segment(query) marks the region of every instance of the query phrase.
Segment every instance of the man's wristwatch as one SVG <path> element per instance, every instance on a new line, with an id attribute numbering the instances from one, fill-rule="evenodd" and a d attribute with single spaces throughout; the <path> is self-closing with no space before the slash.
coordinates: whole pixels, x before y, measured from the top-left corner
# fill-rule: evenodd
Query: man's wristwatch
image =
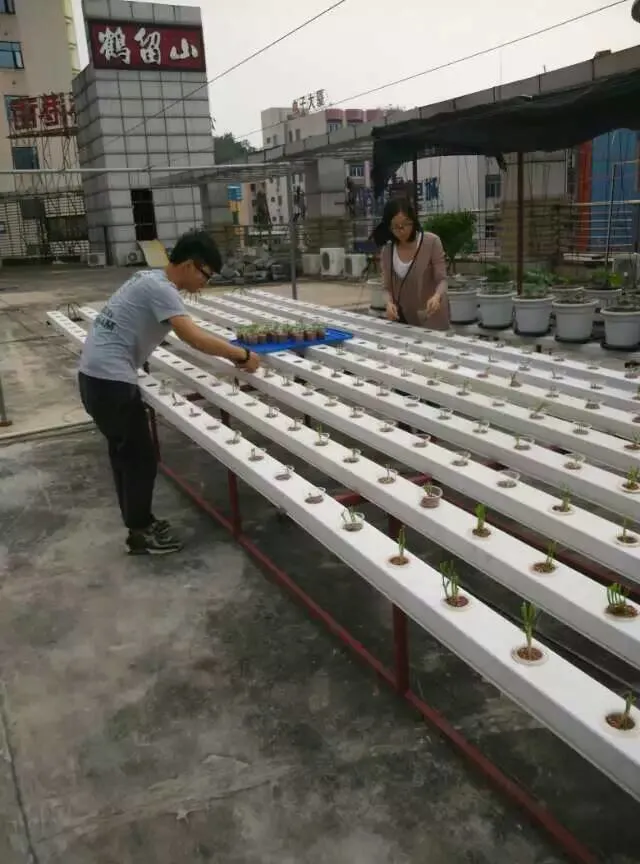
<path id="1" fill-rule="evenodd" d="M 243 347 L 242 349 L 245 353 L 245 357 L 241 360 L 235 361 L 235 365 L 238 366 L 243 366 L 247 364 L 250 358 L 250 352 L 247 348 Z"/>

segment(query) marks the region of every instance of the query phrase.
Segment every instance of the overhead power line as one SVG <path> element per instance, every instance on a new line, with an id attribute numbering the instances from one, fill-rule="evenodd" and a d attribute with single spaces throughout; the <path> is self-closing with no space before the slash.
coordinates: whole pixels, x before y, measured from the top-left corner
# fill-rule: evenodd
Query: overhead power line
<path id="1" fill-rule="evenodd" d="M 330 6 L 324 9 L 274 40 L 249 55 L 202 84 L 183 96 L 178 98 L 163 106 L 158 112 L 143 119 L 107 141 L 105 145 L 118 141 L 145 124 L 150 120 L 155 119 L 165 114 L 170 108 L 183 102 L 212 84 L 218 81 L 237 69 L 294 35 L 347 2 L 347 0 L 338 0 Z"/>

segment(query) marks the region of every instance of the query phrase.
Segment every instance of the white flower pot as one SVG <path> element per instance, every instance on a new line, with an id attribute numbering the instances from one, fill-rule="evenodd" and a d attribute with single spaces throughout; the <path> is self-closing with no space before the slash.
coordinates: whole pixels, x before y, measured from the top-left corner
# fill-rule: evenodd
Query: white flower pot
<path id="1" fill-rule="evenodd" d="M 597 302 L 593 299 L 592 301 L 572 303 L 560 303 L 553 301 L 552 306 L 556 321 L 556 329 L 555 338 L 559 341 L 578 343 L 584 343 L 590 341 L 593 324 L 593 318 Z"/>
<path id="2" fill-rule="evenodd" d="M 479 314 L 481 326 L 487 329 L 505 329 L 512 326 L 513 316 L 513 308 L 514 294 L 510 292 L 502 294 L 495 294 L 483 293 L 480 291 L 477 296 L 479 307 Z"/>
<path id="3" fill-rule="evenodd" d="M 546 334 L 549 329 L 553 302 L 551 297 L 531 298 L 524 298 L 516 297 L 514 301 L 515 319 L 515 330 L 519 335 L 528 336 L 541 336 Z"/>
<path id="4" fill-rule="evenodd" d="M 450 314 L 450 322 L 456 324 L 469 324 L 475 322 L 478 316 L 477 304 L 478 306 L 477 290 L 473 288 L 462 290 L 449 290 L 448 295 Z"/>
<path id="5" fill-rule="evenodd" d="M 588 300 L 596 300 L 598 307 L 604 309 L 616 304 L 619 299 L 621 292 L 619 289 L 589 288 L 584 288 L 584 294 Z"/>
<path id="6" fill-rule="evenodd" d="M 623 310 L 617 311 L 609 309 L 602 309 L 602 315 L 604 322 L 605 335 L 604 343 L 607 348 L 626 350 L 637 348 L 640 339 L 640 310 Z"/>

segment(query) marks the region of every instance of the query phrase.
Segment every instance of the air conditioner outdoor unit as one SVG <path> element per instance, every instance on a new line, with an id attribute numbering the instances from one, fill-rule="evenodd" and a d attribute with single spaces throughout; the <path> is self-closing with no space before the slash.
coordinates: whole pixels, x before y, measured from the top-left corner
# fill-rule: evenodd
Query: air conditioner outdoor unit
<path id="1" fill-rule="evenodd" d="M 344 249 L 340 248 L 322 248 L 320 251 L 321 265 L 321 276 L 326 277 L 338 277 L 343 275 L 344 270 L 345 254 Z"/>
<path id="2" fill-rule="evenodd" d="M 129 252 L 127 256 L 127 260 L 128 264 L 133 265 L 143 263 L 143 257 L 140 251 L 135 250 L 130 252 Z"/>
<path id="3" fill-rule="evenodd" d="M 321 258 L 320 254 L 303 253 L 302 258 L 303 275 L 314 276 L 321 275 Z"/>
<path id="4" fill-rule="evenodd" d="M 104 252 L 89 252 L 87 259 L 87 263 L 89 267 L 106 267 L 106 256 Z"/>
<path id="5" fill-rule="evenodd" d="M 344 272 L 348 278 L 357 280 L 362 278 L 367 267 L 367 255 L 359 253 L 357 254 L 349 254 L 345 256 Z"/>

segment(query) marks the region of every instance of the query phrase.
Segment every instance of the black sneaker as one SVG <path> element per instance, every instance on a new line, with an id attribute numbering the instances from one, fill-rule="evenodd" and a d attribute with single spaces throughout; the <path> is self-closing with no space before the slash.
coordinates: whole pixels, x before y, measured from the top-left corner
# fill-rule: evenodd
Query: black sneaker
<path id="1" fill-rule="evenodd" d="M 151 529 L 156 536 L 163 536 L 170 535 L 172 530 L 170 524 L 167 520 L 159 519 L 154 518 L 151 527 Z"/>
<path id="2" fill-rule="evenodd" d="M 153 555 L 165 555 L 182 550 L 182 543 L 169 534 L 158 534 L 153 527 L 145 531 L 130 531 L 126 542 L 129 554 L 136 555 L 150 554 Z"/>

